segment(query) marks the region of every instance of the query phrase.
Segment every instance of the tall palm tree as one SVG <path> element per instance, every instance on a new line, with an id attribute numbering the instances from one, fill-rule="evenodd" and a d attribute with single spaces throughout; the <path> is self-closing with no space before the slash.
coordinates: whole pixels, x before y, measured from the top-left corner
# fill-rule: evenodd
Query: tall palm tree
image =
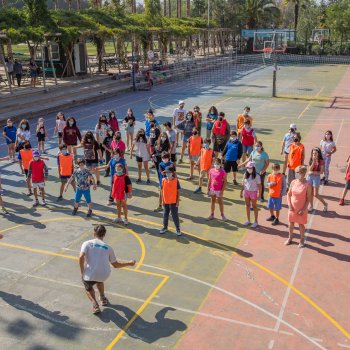
<path id="1" fill-rule="evenodd" d="M 272 0 L 246 0 L 243 6 L 244 12 L 246 16 L 246 24 L 249 29 L 253 29 L 257 28 L 258 24 L 267 16 L 273 17 L 279 14 L 280 10 L 279 9 Z"/>

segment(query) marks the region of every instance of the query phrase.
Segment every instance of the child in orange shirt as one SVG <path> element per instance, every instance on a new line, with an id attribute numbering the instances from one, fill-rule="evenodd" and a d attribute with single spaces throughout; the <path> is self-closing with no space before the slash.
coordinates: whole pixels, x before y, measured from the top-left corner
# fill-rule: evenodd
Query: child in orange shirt
<path id="1" fill-rule="evenodd" d="M 209 177 L 208 175 L 209 171 L 212 167 L 213 162 L 214 158 L 214 154 L 213 149 L 210 148 L 211 140 L 210 138 L 206 138 L 204 141 L 202 149 L 201 149 L 199 158 L 196 163 L 195 167 L 200 170 L 199 171 L 199 183 L 198 188 L 193 192 L 195 193 L 199 193 L 202 191 L 202 187 L 203 181 L 205 176 Z"/>
<path id="2" fill-rule="evenodd" d="M 282 198 L 286 193 L 287 187 L 285 177 L 280 171 L 280 164 L 276 163 L 272 165 L 272 174 L 268 175 L 267 182 L 267 187 L 269 187 L 269 197 L 267 207 L 270 211 L 270 217 L 266 220 L 272 222 L 272 225 L 279 225 L 279 215 L 282 208 Z"/>
<path id="3" fill-rule="evenodd" d="M 196 162 L 198 162 L 201 151 L 201 147 L 203 142 L 202 138 L 199 135 L 198 129 L 194 128 L 192 135 L 189 139 L 188 146 L 188 152 L 190 160 L 190 175 L 191 176 L 187 177 L 187 180 L 192 180 L 193 178 L 193 172 L 195 165 Z"/>

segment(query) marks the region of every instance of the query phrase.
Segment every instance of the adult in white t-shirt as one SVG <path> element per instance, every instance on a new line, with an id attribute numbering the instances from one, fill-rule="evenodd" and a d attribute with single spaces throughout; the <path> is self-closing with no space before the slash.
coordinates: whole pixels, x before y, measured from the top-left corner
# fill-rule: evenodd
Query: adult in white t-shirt
<path id="1" fill-rule="evenodd" d="M 127 262 L 118 262 L 112 247 L 106 244 L 103 240 L 106 233 L 106 228 L 102 225 L 97 225 L 94 229 L 94 239 L 87 241 L 82 244 L 79 260 L 80 267 L 83 283 L 88 297 L 93 305 L 93 313 L 95 314 L 101 312 L 99 305 L 96 299 L 95 291 L 93 286 L 96 285 L 100 295 L 100 299 L 102 306 L 108 305 L 108 300 L 104 294 L 104 283 L 109 277 L 111 270 L 111 265 L 115 268 L 121 268 L 127 266 L 135 266 L 135 260 Z"/>
<path id="2" fill-rule="evenodd" d="M 187 113 L 188 112 L 184 109 L 185 103 L 184 101 L 179 101 L 179 107 L 174 109 L 173 116 L 173 124 L 175 128 L 177 131 L 177 145 L 178 143 L 179 134 L 183 135 L 183 130 L 176 129 L 178 128 L 177 127 L 180 123 L 184 121 Z"/>

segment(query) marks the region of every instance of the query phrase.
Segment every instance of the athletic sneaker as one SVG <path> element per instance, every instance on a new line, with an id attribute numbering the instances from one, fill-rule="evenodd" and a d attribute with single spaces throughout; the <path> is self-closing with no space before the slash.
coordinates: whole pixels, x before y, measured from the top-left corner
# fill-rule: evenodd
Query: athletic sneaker
<path id="1" fill-rule="evenodd" d="M 250 221 L 247 220 L 247 221 L 242 225 L 247 226 L 251 224 Z"/>
<path id="2" fill-rule="evenodd" d="M 328 180 L 324 180 L 324 185 L 328 185 Z"/>
<path id="3" fill-rule="evenodd" d="M 78 208 L 73 208 L 72 215 L 76 215 L 76 214 L 78 210 Z"/>
<path id="4" fill-rule="evenodd" d="M 345 200 L 344 199 L 340 199 L 339 204 L 340 206 L 344 206 L 345 204 Z"/>
<path id="5" fill-rule="evenodd" d="M 136 182 L 136 183 L 140 183 L 142 180 L 141 179 L 137 179 Z"/>
<path id="6" fill-rule="evenodd" d="M 102 183 L 98 180 L 96 183 L 97 186 L 100 186 L 101 184 Z"/>
<path id="7" fill-rule="evenodd" d="M 198 194 L 196 193 L 201 193 L 202 191 L 201 187 L 198 187 L 194 192 L 194 193 Z"/>
<path id="8" fill-rule="evenodd" d="M 264 203 L 265 201 L 264 197 L 263 199 L 262 197 L 259 201 L 261 202 L 259 203 Z"/>
<path id="9" fill-rule="evenodd" d="M 46 206 L 47 204 L 45 200 L 43 198 L 42 202 L 42 206 Z"/>
<path id="10" fill-rule="evenodd" d="M 39 205 L 39 201 L 38 200 L 34 200 L 33 205 L 33 207 L 37 207 Z"/>
<path id="11" fill-rule="evenodd" d="M 168 228 L 163 228 L 158 232 L 161 234 L 163 234 L 167 232 L 168 230 Z"/>
<path id="12" fill-rule="evenodd" d="M 158 207 L 152 211 L 156 212 L 160 212 L 163 211 L 163 207 L 161 206 Z"/>
<path id="13" fill-rule="evenodd" d="M 236 187 L 238 184 L 239 183 L 235 180 L 233 180 L 233 183 Z"/>
<path id="14" fill-rule="evenodd" d="M 323 211 L 326 212 L 328 211 L 328 204 L 327 202 L 324 206 Z"/>
<path id="15" fill-rule="evenodd" d="M 278 217 L 277 219 L 276 217 L 272 223 L 273 226 L 281 224 L 280 223 Z"/>
<path id="16" fill-rule="evenodd" d="M 114 201 L 112 200 L 113 201 L 109 200 L 108 201 L 107 205 L 110 206 L 114 204 Z"/>
<path id="17" fill-rule="evenodd" d="M 258 225 L 257 221 L 256 223 L 255 221 L 251 226 L 251 228 L 256 228 Z"/>
<path id="18" fill-rule="evenodd" d="M 57 203 L 58 202 L 63 200 L 63 196 L 59 196 L 57 199 Z"/>
<path id="19" fill-rule="evenodd" d="M 213 215 L 209 215 L 207 218 L 208 221 L 216 219 L 215 218 L 215 216 Z"/>
<path id="20" fill-rule="evenodd" d="M 183 162 L 183 160 L 181 158 L 179 161 L 179 164 L 182 164 Z"/>
<path id="21" fill-rule="evenodd" d="M 309 214 L 310 212 L 311 214 L 314 210 L 314 208 L 310 207 L 308 209 Z"/>
<path id="22" fill-rule="evenodd" d="M 148 184 L 151 184 L 150 178 L 149 180 L 148 178 L 146 183 Z"/>
<path id="23" fill-rule="evenodd" d="M 221 215 L 221 217 L 222 221 L 226 222 L 229 220 L 223 215 Z"/>
<path id="24" fill-rule="evenodd" d="M 194 178 L 192 176 L 188 176 L 187 178 L 186 176 L 186 180 L 192 180 Z"/>
<path id="25" fill-rule="evenodd" d="M 179 230 L 177 230 L 176 233 L 177 236 L 181 236 L 182 234 L 183 233 Z"/>
<path id="26" fill-rule="evenodd" d="M 129 219 L 124 219 L 123 222 L 126 227 L 129 223 L 128 220 Z"/>
<path id="27" fill-rule="evenodd" d="M 92 210 L 88 210 L 86 217 L 91 217 L 92 215 Z"/>
<path id="28" fill-rule="evenodd" d="M 271 216 L 267 219 L 265 220 L 268 221 L 273 221 L 277 218 L 273 215 Z"/>
<path id="29" fill-rule="evenodd" d="M 124 221 L 122 219 L 117 217 L 115 220 L 116 223 L 121 223 Z"/>
<path id="30" fill-rule="evenodd" d="M 5 207 L 2 207 L 1 209 L 3 214 L 9 214 L 9 213 Z"/>

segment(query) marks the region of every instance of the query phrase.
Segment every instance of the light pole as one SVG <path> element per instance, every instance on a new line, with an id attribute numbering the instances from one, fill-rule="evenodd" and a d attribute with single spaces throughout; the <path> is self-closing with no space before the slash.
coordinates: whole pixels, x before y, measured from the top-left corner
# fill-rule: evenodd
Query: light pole
<path id="1" fill-rule="evenodd" d="M 210 0 L 208 0 L 208 28 L 210 25 Z"/>

